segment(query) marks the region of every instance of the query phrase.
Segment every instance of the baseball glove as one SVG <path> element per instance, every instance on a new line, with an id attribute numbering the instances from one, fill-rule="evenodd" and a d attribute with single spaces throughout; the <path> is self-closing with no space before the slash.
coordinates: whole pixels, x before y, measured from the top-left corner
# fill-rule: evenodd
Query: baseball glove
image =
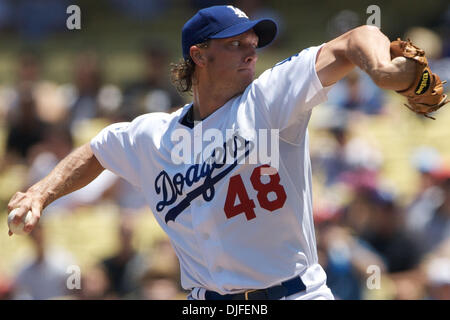
<path id="1" fill-rule="evenodd" d="M 391 42 L 390 49 L 391 59 L 401 56 L 415 61 L 417 66 L 416 77 L 411 86 L 404 90 L 396 92 L 407 97 L 409 105 L 405 104 L 409 109 L 428 118 L 435 120 L 435 118 L 431 117 L 429 114 L 439 109 L 449 102 L 447 95 L 443 93 L 444 90 L 443 85 L 447 81 L 441 81 L 438 75 L 434 74 L 429 67 L 427 59 L 423 50 L 412 44 L 411 40 L 403 41 L 399 38 L 395 41 Z"/>

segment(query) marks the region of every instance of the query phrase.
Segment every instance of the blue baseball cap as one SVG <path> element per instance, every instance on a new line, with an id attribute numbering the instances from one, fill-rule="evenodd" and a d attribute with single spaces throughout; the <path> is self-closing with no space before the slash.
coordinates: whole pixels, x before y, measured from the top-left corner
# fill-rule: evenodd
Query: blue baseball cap
<path id="1" fill-rule="evenodd" d="M 258 48 L 266 46 L 272 42 L 275 38 L 277 33 L 277 24 L 271 19 L 266 19 L 250 20 L 244 12 L 237 8 L 230 5 L 226 6 L 214 6 L 200 10 L 188 21 L 184 25 L 182 31 L 182 46 L 183 56 L 185 60 L 190 59 L 190 47 L 196 44 L 202 43 L 209 39 L 219 39 L 232 37 L 243 33 L 251 29 L 253 29 L 259 38 Z"/>

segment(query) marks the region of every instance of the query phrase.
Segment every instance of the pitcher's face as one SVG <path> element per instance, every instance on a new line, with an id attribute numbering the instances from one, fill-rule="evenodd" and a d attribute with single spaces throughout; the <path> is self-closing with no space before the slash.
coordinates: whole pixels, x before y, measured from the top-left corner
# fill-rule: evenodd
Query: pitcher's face
<path id="1" fill-rule="evenodd" d="M 212 39 L 209 46 L 205 50 L 207 61 L 205 69 L 209 76 L 210 81 L 220 82 L 220 87 L 229 88 L 235 95 L 243 92 L 248 85 L 253 81 L 255 73 L 255 66 L 257 59 L 256 49 L 258 44 L 258 37 L 252 29 L 242 34 L 230 38 L 218 39 Z"/>

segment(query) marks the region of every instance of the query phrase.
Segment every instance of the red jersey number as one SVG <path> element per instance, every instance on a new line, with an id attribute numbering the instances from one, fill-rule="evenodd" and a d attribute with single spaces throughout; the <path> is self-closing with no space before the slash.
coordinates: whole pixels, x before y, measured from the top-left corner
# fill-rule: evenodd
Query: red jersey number
<path id="1" fill-rule="evenodd" d="M 254 169 L 250 178 L 253 187 L 257 193 L 257 197 L 260 207 L 272 212 L 283 207 L 287 198 L 284 188 L 280 183 L 280 177 L 277 171 L 268 165 L 263 165 Z M 256 207 L 254 201 L 250 199 L 246 190 L 241 175 L 237 175 L 230 178 L 226 199 L 224 207 L 224 211 L 228 219 L 245 212 L 247 220 L 256 219 L 256 215 L 254 209 Z M 275 174 L 268 175 L 271 180 L 267 183 L 262 183 L 261 179 L 263 167 L 269 170 L 274 170 Z M 275 199 L 269 201 L 269 196 L 272 192 L 276 195 Z M 236 204 L 236 198 L 238 198 L 238 204 Z"/>

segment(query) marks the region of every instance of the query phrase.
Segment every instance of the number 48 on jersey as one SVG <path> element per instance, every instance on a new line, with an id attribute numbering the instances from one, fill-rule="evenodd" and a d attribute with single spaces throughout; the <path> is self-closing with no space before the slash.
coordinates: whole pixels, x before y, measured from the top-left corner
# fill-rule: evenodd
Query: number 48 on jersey
<path id="1" fill-rule="evenodd" d="M 257 200 L 260 207 L 272 212 L 283 207 L 285 203 L 287 196 L 283 186 L 280 183 L 280 177 L 277 171 L 268 165 L 263 165 L 254 169 L 250 178 L 250 181 L 255 191 L 257 191 Z M 256 207 L 254 200 L 250 199 L 246 190 L 245 185 L 240 174 L 230 178 L 226 199 L 224 207 L 224 211 L 228 219 L 229 219 L 244 212 L 248 221 L 257 217 L 254 210 Z M 267 175 L 271 180 L 267 183 L 263 183 L 261 180 L 262 174 L 261 172 L 263 168 L 268 168 L 265 170 L 274 170 L 276 174 Z M 269 200 L 269 194 L 273 192 L 276 196 L 275 200 Z M 237 197 L 239 201 L 235 201 Z"/>

